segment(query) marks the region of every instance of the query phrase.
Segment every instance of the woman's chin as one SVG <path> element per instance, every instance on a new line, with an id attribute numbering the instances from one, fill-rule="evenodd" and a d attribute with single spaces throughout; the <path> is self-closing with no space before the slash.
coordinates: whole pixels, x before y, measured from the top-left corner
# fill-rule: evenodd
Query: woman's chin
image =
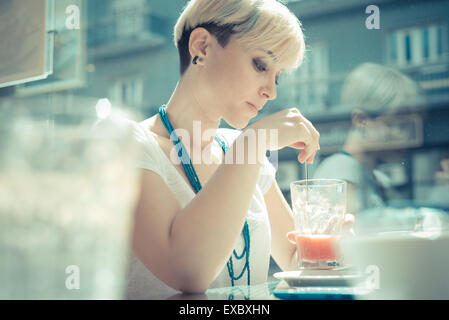
<path id="1" fill-rule="evenodd" d="M 230 126 L 238 130 L 244 129 L 248 124 L 250 119 L 234 119 L 230 120 L 224 119 Z"/>

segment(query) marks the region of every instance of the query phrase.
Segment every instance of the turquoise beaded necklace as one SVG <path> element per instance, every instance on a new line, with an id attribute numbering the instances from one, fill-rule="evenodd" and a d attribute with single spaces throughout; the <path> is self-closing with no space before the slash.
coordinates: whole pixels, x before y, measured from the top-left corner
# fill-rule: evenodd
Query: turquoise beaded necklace
<path id="1" fill-rule="evenodd" d="M 167 116 L 165 105 L 162 105 L 159 109 L 159 115 L 174 144 L 177 153 L 189 181 L 196 193 L 200 191 L 202 187 L 189 155 L 184 145 L 177 135 Z M 240 255 L 238 255 L 234 248 L 233 253 L 227 263 L 228 274 L 229 274 L 231 281 L 231 285 L 234 286 L 234 281 L 239 280 L 247 270 L 247 284 L 250 285 L 250 269 L 249 265 L 250 239 L 249 230 L 247 221 L 246 220 L 242 232 L 244 240 L 244 249 Z M 245 264 L 241 273 L 237 276 L 234 275 L 233 256 L 238 260 L 245 258 Z M 225 154 L 227 152 L 228 148 L 224 140 L 216 134 L 215 139 L 221 146 Z"/>

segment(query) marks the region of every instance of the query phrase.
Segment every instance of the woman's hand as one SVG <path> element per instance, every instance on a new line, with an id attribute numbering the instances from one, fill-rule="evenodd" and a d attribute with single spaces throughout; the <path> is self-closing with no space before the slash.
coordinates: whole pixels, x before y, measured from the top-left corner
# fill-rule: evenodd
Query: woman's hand
<path id="1" fill-rule="evenodd" d="M 353 228 L 354 223 L 355 219 L 353 214 L 348 213 L 341 219 L 330 219 L 327 225 L 323 230 L 312 230 L 312 234 L 331 234 L 333 230 L 337 230 L 341 236 L 355 236 Z M 287 238 L 291 243 L 296 244 L 296 235 L 301 232 L 299 230 L 295 230 L 287 233 Z"/>
<path id="2" fill-rule="evenodd" d="M 303 149 L 298 156 L 298 161 L 302 163 L 312 163 L 317 152 L 320 148 L 319 143 L 319 139 L 320 135 L 310 121 L 303 116 L 297 108 L 290 108 L 278 112 L 263 118 L 252 124 L 246 129 L 252 129 L 257 132 L 261 129 L 265 129 L 266 143 L 267 150 L 278 150 L 288 146 L 297 149 Z M 273 130 L 277 130 L 277 135 L 272 135 Z"/>
<path id="3" fill-rule="evenodd" d="M 353 227 L 355 220 L 355 218 L 353 214 L 347 213 L 344 218 L 343 220 L 341 232 L 342 232 L 342 235 L 346 235 L 355 236 L 355 231 L 354 233 Z"/>

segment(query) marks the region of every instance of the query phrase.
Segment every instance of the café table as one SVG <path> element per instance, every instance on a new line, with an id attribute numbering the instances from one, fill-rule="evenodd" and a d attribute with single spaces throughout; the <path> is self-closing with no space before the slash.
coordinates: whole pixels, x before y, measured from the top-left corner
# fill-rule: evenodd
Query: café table
<path id="1" fill-rule="evenodd" d="M 254 285 L 245 285 L 230 287 L 208 289 L 204 294 L 191 294 L 179 293 L 168 298 L 168 300 L 283 300 L 276 297 L 280 295 L 283 299 L 294 300 L 342 300 L 349 300 L 358 299 L 367 294 L 371 291 L 361 286 L 340 288 L 332 287 L 301 287 L 306 292 L 290 295 L 285 292 L 295 289 L 287 284 L 284 280 L 276 280 Z M 347 288 L 351 293 L 345 292 Z M 277 296 L 272 292 L 277 291 Z M 307 292 L 309 288 L 313 292 Z M 354 289 L 357 294 L 352 293 Z"/>
<path id="2" fill-rule="evenodd" d="M 209 289 L 203 294 L 188 294 L 178 293 L 167 299 L 210 300 L 308 300 L 348 300 L 368 298 L 372 292 L 365 276 L 353 268 L 345 268 L 344 270 L 340 270 L 333 273 L 328 273 L 324 270 L 311 271 L 304 274 L 304 271 L 298 273 L 295 271 L 280 273 L 276 276 L 269 277 L 268 281 L 263 283 L 248 286 L 248 285 L 231 286 L 222 288 L 213 288 Z M 321 274 L 321 272 L 326 272 L 326 274 Z"/>
<path id="3" fill-rule="evenodd" d="M 230 287 L 208 289 L 204 294 L 190 294 L 180 293 L 168 298 L 168 300 L 279 300 L 273 295 L 273 291 L 277 288 L 286 287 L 287 289 L 288 285 L 283 281 L 279 280 L 275 280 L 255 285 L 245 285 Z"/>

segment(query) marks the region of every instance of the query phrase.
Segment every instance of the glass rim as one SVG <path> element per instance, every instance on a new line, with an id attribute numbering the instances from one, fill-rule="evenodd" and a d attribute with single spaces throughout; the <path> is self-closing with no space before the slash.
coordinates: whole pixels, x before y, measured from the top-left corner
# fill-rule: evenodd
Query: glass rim
<path id="1" fill-rule="evenodd" d="M 294 181 L 290 183 L 290 187 L 292 188 L 296 186 L 302 187 L 306 187 L 307 186 L 308 188 L 313 187 L 330 187 L 342 185 L 347 185 L 347 183 L 345 180 L 337 179 L 322 179 L 318 178 L 316 179 L 305 179 Z M 317 182 L 325 182 L 322 184 L 317 184 Z"/>

